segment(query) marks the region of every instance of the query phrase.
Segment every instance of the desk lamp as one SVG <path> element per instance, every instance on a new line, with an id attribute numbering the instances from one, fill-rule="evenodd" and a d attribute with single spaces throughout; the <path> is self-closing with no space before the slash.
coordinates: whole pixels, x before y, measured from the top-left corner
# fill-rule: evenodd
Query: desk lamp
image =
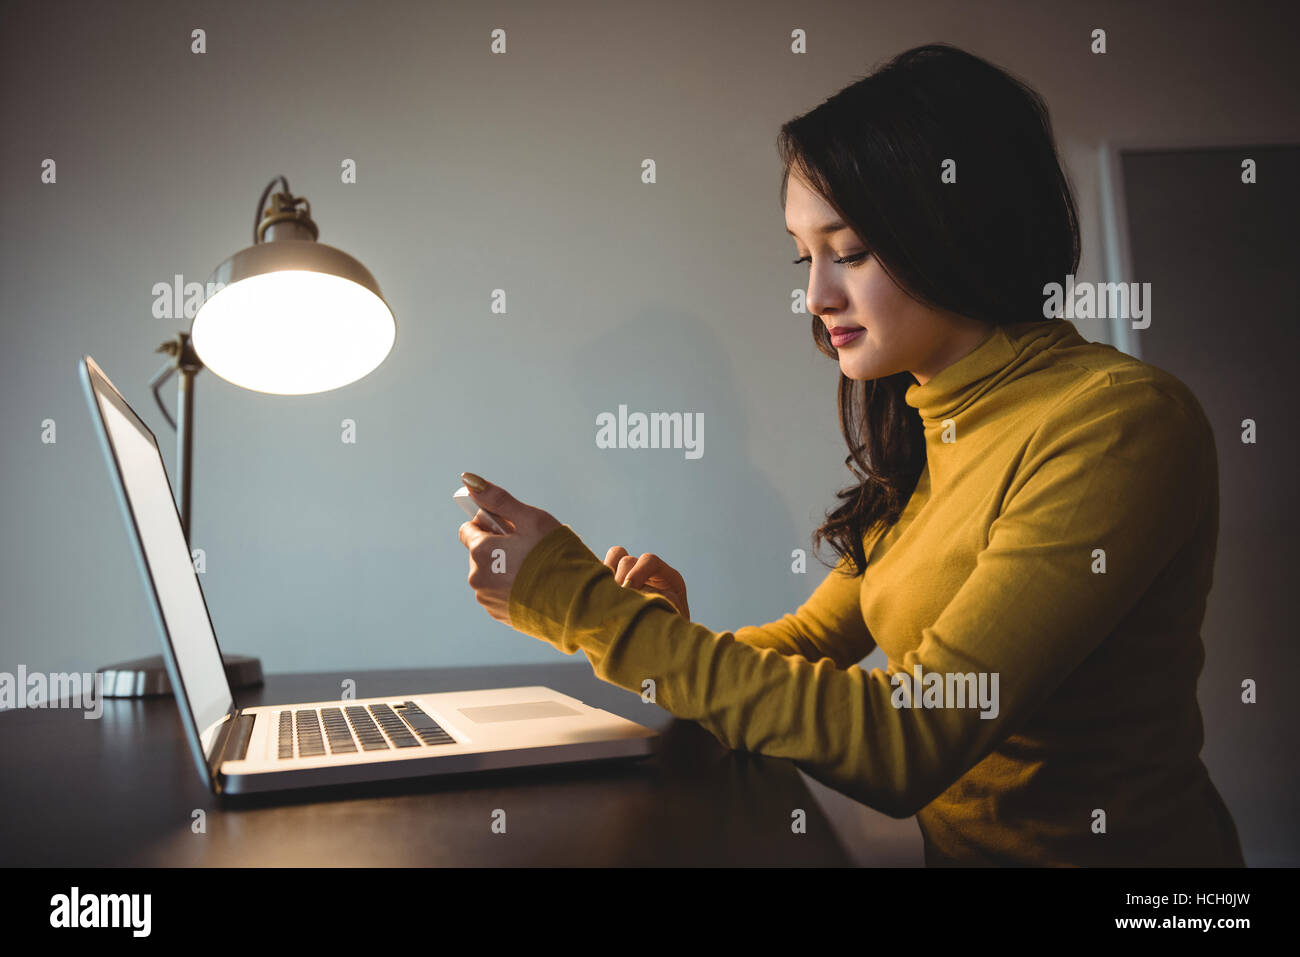
<path id="1" fill-rule="evenodd" d="M 386 359 L 395 341 L 396 321 L 371 272 L 347 253 L 317 241 L 319 233 L 305 197 L 293 197 L 286 177 L 278 176 L 267 185 L 259 200 L 254 222 L 254 244 L 237 252 L 216 268 L 207 285 L 207 295 L 190 328 L 156 349 L 173 357 L 150 382 L 162 415 L 177 432 L 177 464 L 178 508 L 186 541 L 190 545 L 194 378 L 204 366 L 230 383 L 254 391 L 280 395 L 301 395 L 338 389 L 369 374 Z M 107 666 L 103 670 L 105 697 L 139 697 L 173 693 L 161 655 Z M 261 663 L 256 657 L 222 653 L 232 689 L 262 684 Z M 173 374 L 179 374 L 176 420 L 168 413 L 158 390 Z M 282 191 L 267 198 L 278 181 Z"/>

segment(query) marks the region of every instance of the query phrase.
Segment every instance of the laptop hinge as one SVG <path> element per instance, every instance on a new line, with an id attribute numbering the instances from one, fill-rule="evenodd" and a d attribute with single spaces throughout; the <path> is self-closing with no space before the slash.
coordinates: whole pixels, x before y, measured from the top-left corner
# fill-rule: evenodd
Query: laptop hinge
<path id="1" fill-rule="evenodd" d="M 256 718 L 256 714 L 242 713 L 233 719 L 231 730 L 227 736 L 225 745 L 221 755 L 221 762 L 240 760 L 245 758 Z"/>

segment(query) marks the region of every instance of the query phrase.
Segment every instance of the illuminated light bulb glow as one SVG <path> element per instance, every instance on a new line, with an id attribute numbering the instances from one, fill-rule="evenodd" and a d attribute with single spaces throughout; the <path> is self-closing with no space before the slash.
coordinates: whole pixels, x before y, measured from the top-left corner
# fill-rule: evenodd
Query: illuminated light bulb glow
<path id="1" fill-rule="evenodd" d="M 380 296 L 355 281 L 328 273 L 291 269 L 260 273 L 227 285 L 204 302 L 194 320 L 191 332 L 193 347 L 206 367 L 216 375 L 246 389 L 281 395 L 299 395 L 333 390 L 362 378 L 384 361 L 395 342 L 396 325 L 392 312 Z"/>

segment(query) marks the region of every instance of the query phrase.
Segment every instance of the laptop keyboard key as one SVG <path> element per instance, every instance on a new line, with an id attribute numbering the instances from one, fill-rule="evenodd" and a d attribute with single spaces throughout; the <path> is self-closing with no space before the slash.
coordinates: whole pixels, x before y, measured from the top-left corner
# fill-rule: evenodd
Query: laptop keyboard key
<path id="1" fill-rule="evenodd" d="M 451 736 L 414 702 L 405 702 L 398 713 L 411 728 L 424 744 L 432 746 L 457 743 Z"/>
<path id="2" fill-rule="evenodd" d="M 295 757 L 295 743 L 298 758 L 350 753 L 390 749 L 453 744 L 457 742 L 412 700 L 396 705 L 378 704 L 367 707 L 356 705 L 278 712 L 278 758 L 291 759 Z"/>
<path id="3" fill-rule="evenodd" d="M 321 734 L 320 725 L 316 711 L 303 709 L 295 712 L 295 719 L 299 753 L 300 757 L 322 756 L 326 753 Z"/>
<path id="4" fill-rule="evenodd" d="M 407 730 L 406 726 L 387 704 L 378 704 L 370 706 L 370 711 L 392 743 L 394 747 L 401 748 L 419 746 L 420 742 Z"/>
<path id="5" fill-rule="evenodd" d="M 390 749 L 389 744 L 365 708 L 361 706 L 347 706 L 344 710 L 361 745 L 363 750 L 368 751 Z"/>
<path id="6" fill-rule="evenodd" d="M 278 717 L 278 759 L 292 759 L 294 755 L 294 743 L 292 721 L 292 714 L 288 711 L 281 711 Z"/>
<path id="7" fill-rule="evenodd" d="M 357 749 L 352 737 L 351 732 L 341 709 L 337 707 L 321 708 L 321 715 L 325 728 L 331 753 L 354 753 Z"/>

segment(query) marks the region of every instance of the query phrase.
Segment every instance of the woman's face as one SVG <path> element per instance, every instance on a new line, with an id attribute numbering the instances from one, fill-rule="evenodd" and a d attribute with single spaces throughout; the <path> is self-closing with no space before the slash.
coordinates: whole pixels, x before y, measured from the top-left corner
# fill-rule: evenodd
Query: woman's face
<path id="1" fill-rule="evenodd" d="M 833 340 L 844 376 L 854 380 L 878 379 L 904 370 L 911 372 L 920 384 L 979 345 L 994 330 L 991 325 L 919 304 L 894 283 L 853 230 L 842 223 L 834 208 L 792 172 L 788 182 L 785 213 L 787 230 L 795 239 L 798 257 L 811 257 L 806 294 L 808 309 L 823 320 L 829 331 L 840 326 L 860 331 L 849 341 Z"/>

